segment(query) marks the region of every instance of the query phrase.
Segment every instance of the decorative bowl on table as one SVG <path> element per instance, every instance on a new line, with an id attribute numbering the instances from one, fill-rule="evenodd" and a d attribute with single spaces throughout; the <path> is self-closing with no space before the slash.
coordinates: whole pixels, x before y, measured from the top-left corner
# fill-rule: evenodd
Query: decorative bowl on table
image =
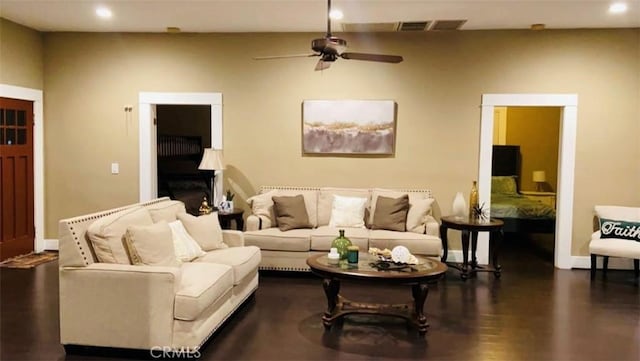
<path id="1" fill-rule="evenodd" d="M 381 250 L 375 247 L 369 248 L 369 253 L 378 260 L 369 264 L 379 270 L 401 270 L 409 268 L 413 265 L 417 265 L 419 263 L 417 258 L 413 255 L 410 252 L 405 246 L 396 246 L 391 250 L 387 249 Z"/>

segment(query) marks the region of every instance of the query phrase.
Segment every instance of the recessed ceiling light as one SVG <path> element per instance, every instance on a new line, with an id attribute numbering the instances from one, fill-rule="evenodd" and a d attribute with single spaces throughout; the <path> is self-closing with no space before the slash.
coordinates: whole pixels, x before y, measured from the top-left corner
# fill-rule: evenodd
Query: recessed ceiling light
<path id="1" fill-rule="evenodd" d="M 337 9 L 332 9 L 330 13 L 329 14 L 330 19 L 335 20 L 339 20 L 343 18 L 343 13 L 341 10 Z"/>
<path id="2" fill-rule="evenodd" d="M 95 12 L 98 17 L 105 19 L 111 18 L 112 16 L 112 11 L 109 9 L 105 7 L 98 7 Z"/>
<path id="3" fill-rule="evenodd" d="M 627 11 L 627 5 L 626 3 L 618 2 L 619 3 L 614 3 L 610 5 L 609 10 L 610 13 L 614 14 L 618 14 L 623 13 Z"/>

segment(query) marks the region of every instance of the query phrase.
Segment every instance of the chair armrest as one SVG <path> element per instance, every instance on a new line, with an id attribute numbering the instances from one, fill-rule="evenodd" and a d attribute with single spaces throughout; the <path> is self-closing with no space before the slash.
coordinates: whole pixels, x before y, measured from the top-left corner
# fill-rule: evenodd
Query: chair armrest
<path id="1" fill-rule="evenodd" d="M 601 237 L 601 233 L 599 230 L 591 234 L 591 240 L 600 239 Z"/>
<path id="2" fill-rule="evenodd" d="M 440 237 L 440 233 L 439 229 L 440 225 L 438 221 L 432 216 L 427 214 L 426 219 L 426 229 L 425 234 L 433 236 Z"/>
<path id="3" fill-rule="evenodd" d="M 222 232 L 223 238 L 223 242 L 230 247 L 243 247 L 244 245 L 244 236 L 242 232 L 243 231 L 231 230 L 223 230 Z"/>
<path id="4" fill-rule="evenodd" d="M 175 295 L 180 286 L 181 269 L 173 267 L 143 266 L 97 263 L 84 267 L 60 267 L 59 272 L 60 323 L 60 338 L 62 344 L 71 344 L 148 349 L 154 345 L 171 346 L 172 336 Z"/>
<path id="5" fill-rule="evenodd" d="M 252 214 L 247 217 L 246 224 L 246 230 L 249 231 L 254 231 L 264 229 L 271 228 L 272 226 L 271 222 L 267 217 L 254 215 Z"/>

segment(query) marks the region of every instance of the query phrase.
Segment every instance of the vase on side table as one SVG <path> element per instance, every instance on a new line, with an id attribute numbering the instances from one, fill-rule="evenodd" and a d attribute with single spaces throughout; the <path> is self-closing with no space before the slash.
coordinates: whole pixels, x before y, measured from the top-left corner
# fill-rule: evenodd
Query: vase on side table
<path id="1" fill-rule="evenodd" d="M 467 207 L 466 202 L 462 193 L 463 192 L 457 192 L 453 202 L 452 208 L 452 212 L 455 217 L 460 218 L 466 218 L 468 215 L 468 211 Z"/>

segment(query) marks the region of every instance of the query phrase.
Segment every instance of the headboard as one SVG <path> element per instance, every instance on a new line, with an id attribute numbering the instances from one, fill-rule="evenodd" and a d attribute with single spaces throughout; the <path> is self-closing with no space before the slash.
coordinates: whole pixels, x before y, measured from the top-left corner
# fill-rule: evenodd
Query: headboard
<path id="1" fill-rule="evenodd" d="M 520 147 L 517 145 L 493 145 L 492 168 L 492 176 L 520 176 Z"/>
<path id="2" fill-rule="evenodd" d="M 202 136 L 196 136 L 166 135 L 158 135 L 157 146 L 157 154 L 158 158 L 182 157 L 187 158 L 194 158 L 198 159 L 203 155 L 202 142 Z"/>

